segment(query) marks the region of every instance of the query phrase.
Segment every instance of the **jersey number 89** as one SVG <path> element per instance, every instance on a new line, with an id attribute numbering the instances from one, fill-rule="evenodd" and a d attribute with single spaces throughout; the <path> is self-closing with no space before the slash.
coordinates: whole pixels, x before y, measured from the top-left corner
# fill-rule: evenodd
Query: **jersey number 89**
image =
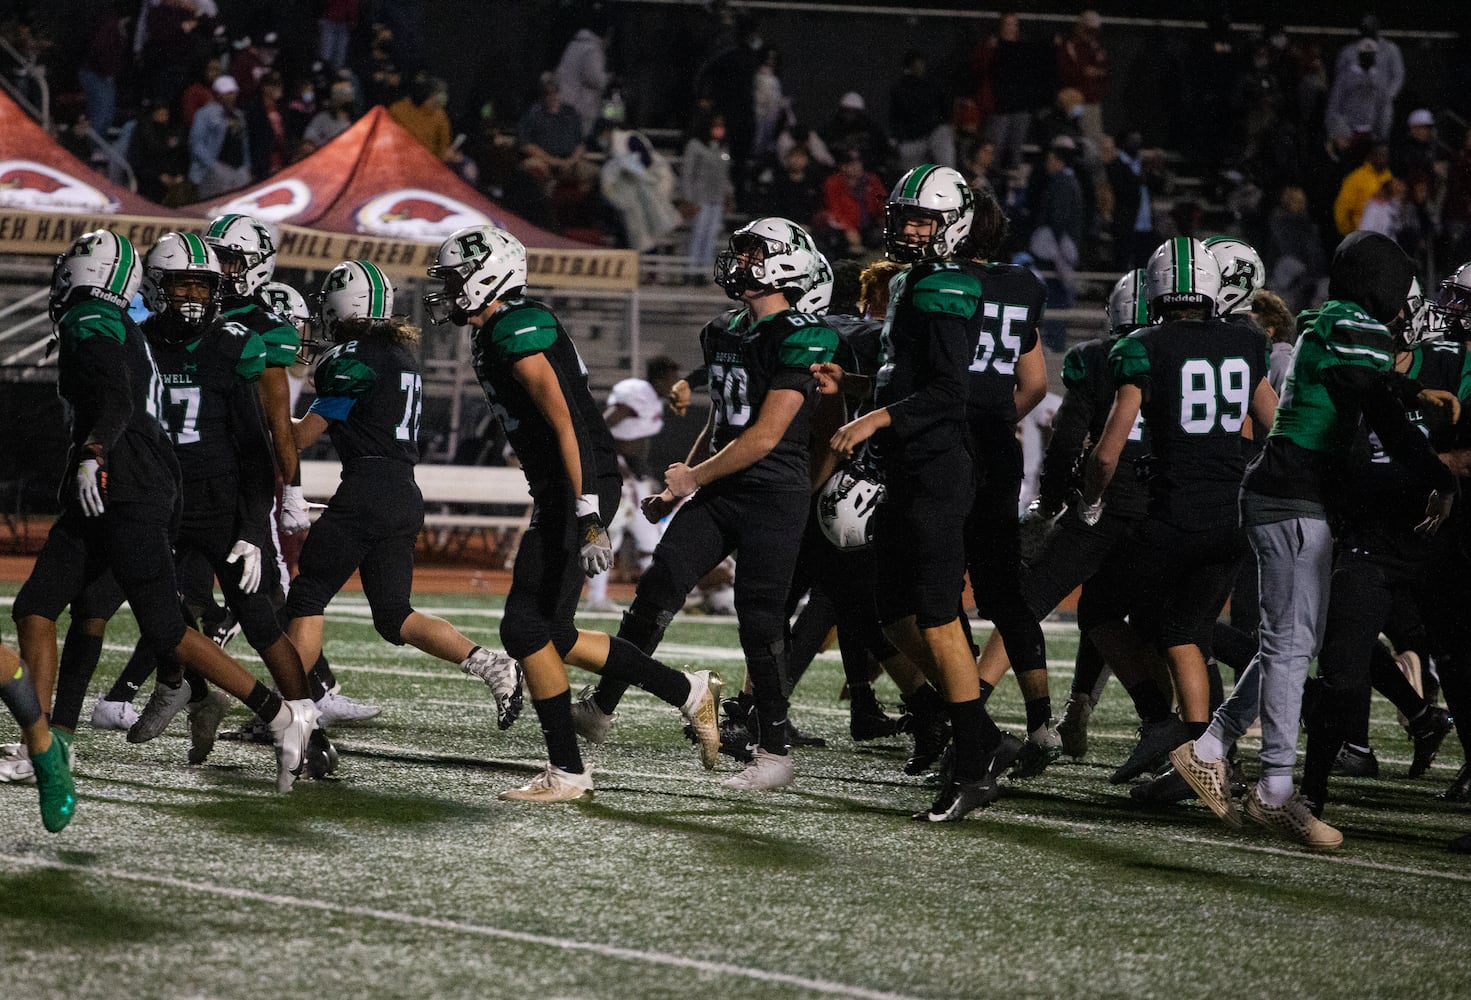
<path id="1" fill-rule="evenodd" d="M 1180 403 L 1180 425 L 1187 434 L 1210 434 L 1217 424 L 1227 433 L 1239 433 L 1250 404 L 1251 388 L 1248 384 L 1250 368 L 1245 358 L 1233 357 L 1225 359 L 1217 366 L 1207 359 L 1195 358 L 1187 360 L 1181 369 Z"/>

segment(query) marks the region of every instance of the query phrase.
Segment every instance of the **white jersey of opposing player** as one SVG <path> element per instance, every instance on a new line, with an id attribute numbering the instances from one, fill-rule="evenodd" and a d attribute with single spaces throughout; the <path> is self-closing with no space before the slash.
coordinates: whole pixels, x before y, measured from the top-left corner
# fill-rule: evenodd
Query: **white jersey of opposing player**
<path id="1" fill-rule="evenodd" d="M 664 423 L 663 402 L 652 385 L 644 379 L 630 378 L 619 382 L 613 387 L 607 400 L 607 406 L 623 405 L 633 413 L 610 428 L 614 439 L 622 441 L 634 441 L 652 437 L 661 432 Z"/>

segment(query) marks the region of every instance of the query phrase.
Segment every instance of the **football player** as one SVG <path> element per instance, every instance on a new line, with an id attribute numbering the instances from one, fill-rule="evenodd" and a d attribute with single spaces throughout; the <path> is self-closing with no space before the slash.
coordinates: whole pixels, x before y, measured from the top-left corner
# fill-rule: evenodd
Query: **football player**
<path id="1" fill-rule="evenodd" d="M 160 419 L 164 388 L 146 341 L 125 310 L 141 282 L 142 266 L 130 242 L 110 232 L 97 231 L 80 236 L 59 259 L 53 277 L 50 310 L 60 344 L 58 392 L 72 405 L 72 476 L 63 498 L 65 506 L 14 605 L 23 659 L 32 667 L 41 704 L 50 704 L 56 677 L 56 622 L 61 610 L 110 568 L 137 619 L 141 633 L 157 653 L 192 668 L 240 700 L 270 724 L 278 749 L 278 790 L 288 790 L 302 770 L 317 711 L 309 699 L 282 701 L 200 633 L 187 627 L 180 608 L 169 534 L 179 488 L 179 465 Z M 203 243 L 192 237 L 201 258 L 206 252 Z"/>
<path id="2" fill-rule="evenodd" d="M 1132 608 L 1151 609 L 1158 620 L 1158 644 L 1164 649 L 1181 714 L 1144 726 L 1137 748 L 1111 779 L 1120 783 L 1157 766 L 1169 750 L 1203 731 L 1210 713 L 1209 681 L 1203 650 L 1209 648 L 1213 626 L 1234 581 L 1243 548 L 1236 512 L 1236 497 L 1245 463 L 1241 431 L 1248 417 L 1269 425 L 1277 400 L 1266 380 L 1266 344 L 1257 330 L 1215 316 L 1221 270 L 1200 241 L 1180 236 L 1160 245 L 1144 268 L 1152 324 L 1117 341 L 1109 351 L 1110 374 L 1117 387 L 1107 421 L 1086 466 L 1080 515 L 1089 525 L 1098 523 L 1106 506 L 1105 494 L 1141 412 L 1149 429 L 1152 459 L 1148 516 L 1129 542 L 1134 559 L 1113 564 L 1098 583 L 1112 592 L 1136 594 Z M 1115 628 L 1100 624 L 1087 632 L 1111 664 L 1131 658 Z"/>
<path id="3" fill-rule="evenodd" d="M 846 456 L 872 438 L 885 472 L 886 496 L 875 516 L 880 616 L 889 637 L 943 692 L 952 729 L 953 763 L 931 807 L 914 815 L 917 819 L 949 823 L 991 803 L 999 794 L 998 774 L 1013 762 L 1021 742 L 1002 735 L 984 708 L 993 686 L 979 679 L 969 641 L 958 614 L 966 565 L 965 525 L 972 506 L 974 482 L 966 410 L 968 384 L 985 318 L 981 268 L 962 254 L 974 217 L 974 196 L 958 171 L 927 164 L 911 169 L 895 186 L 888 201 L 885 237 L 887 256 L 911 266 L 893 280 L 891 305 L 883 334 L 884 362 L 875 379 L 875 408 L 841 428 L 831 441 L 835 451 Z M 818 368 L 825 392 L 841 392 L 846 374 L 834 364 Z"/>
<path id="4" fill-rule="evenodd" d="M 186 606 L 196 621 L 213 602 L 213 580 L 219 577 L 227 607 L 240 623 L 249 644 L 260 654 L 285 700 L 309 698 L 304 669 L 295 649 L 278 622 L 270 594 L 277 584 L 271 525 L 275 486 L 271 440 L 261 418 L 256 383 L 266 368 L 267 347 L 260 335 L 221 314 L 223 275 L 211 245 L 192 234 L 169 233 L 160 239 L 145 257 L 142 293 L 153 314 L 142 325 L 163 384 L 161 420 L 172 442 L 182 473 L 182 513 L 174 544 L 176 571 Z M 227 704 L 205 692 L 200 684 L 185 686 L 176 667 L 160 669 L 154 691 L 128 735 L 129 742 L 142 743 L 161 735 L 182 707 L 190 714 L 190 764 L 202 763 L 212 747 Z"/>
<path id="5" fill-rule="evenodd" d="M 715 280 L 738 305 L 706 324 L 700 335 L 711 400 L 711 413 L 686 462 L 671 465 L 665 473 L 666 490 L 644 502 L 649 521 L 664 519 L 684 497 L 666 530 L 617 634 L 650 653 L 699 578 L 733 552 L 738 561 L 734 595 L 741 642 L 754 701 L 758 739 L 746 770 L 724 783 L 731 788 L 759 791 L 790 785 L 795 771 L 789 749 L 786 601 L 806 520 L 810 494 L 809 450 L 817 384 L 808 366 L 831 359 L 838 337 L 822 320 L 796 307 L 815 285 L 817 251 L 807 231 L 781 218 L 760 218 L 737 230 L 716 259 Z M 625 687 L 609 678 L 578 706 L 579 729 L 590 734 L 606 728 Z"/>
<path id="6" fill-rule="evenodd" d="M 1406 402 L 1458 407 L 1453 394 L 1424 389 L 1392 371 L 1393 341 L 1388 325 L 1402 316 L 1413 273 L 1411 261 L 1390 238 L 1363 230 L 1345 238 L 1335 252 L 1330 271 L 1329 301 L 1299 317 L 1300 337 L 1277 417 L 1263 449 L 1246 474 L 1241 493 L 1241 518 L 1258 559 L 1261 603 L 1260 649 L 1201 737 L 1170 752 L 1174 767 L 1215 814 L 1231 825 L 1241 825 L 1240 815 L 1229 796 L 1223 757 L 1260 712 L 1262 724 L 1262 777 L 1247 796 L 1246 815 L 1272 831 L 1312 849 L 1333 850 L 1342 843 L 1342 834 L 1313 815 L 1314 806 L 1294 789 L 1293 774 L 1303 690 L 1309 664 L 1321 644 L 1332 555 L 1328 515 L 1334 467 L 1346 456 L 1362 414 L 1395 458 L 1423 471 L 1432 484 L 1423 524 L 1430 531 L 1449 514 L 1455 481 L 1419 432 L 1404 432 Z"/>
<path id="7" fill-rule="evenodd" d="M 524 296 L 527 277 L 526 248 L 512 235 L 489 225 L 460 228 L 441 244 L 436 264 L 427 273 L 437 285 L 424 299 L 431 318 L 471 327 L 472 364 L 492 411 L 497 415 L 525 474 L 534 502 L 531 524 L 519 544 L 500 634 L 507 653 L 498 660 L 520 662 L 548 748 L 549 766 L 527 785 L 500 793 L 502 799 L 555 802 L 579 799 L 593 788 L 578 747 L 566 663 L 642 688 L 681 710 L 696 734 L 704 767 L 714 768 L 719 748 L 717 708 L 721 679 L 710 671 L 680 672 L 661 664 L 624 639 L 576 628 L 573 619 L 584 579 L 609 570 L 614 554 L 605 524 L 617 510 L 623 485 L 614 440 L 588 389 L 586 369 L 570 337 L 544 303 Z"/>
<path id="8" fill-rule="evenodd" d="M 327 433 L 342 464 L 342 479 L 325 512 L 313 526 L 302 549 L 299 572 L 286 599 L 287 632 L 304 662 L 316 662 L 322 652 L 325 608 L 353 573 L 359 570 L 376 631 L 394 646 L 407 644 L 468 670 L 494 660 L 493 654 L 465 637 L 449 621 L 413 609 L 411 595 L 415 543 L 423 522 L 423 500 L 413 476 L 419 457 L 418 436 L 423 390 L 417 351 L 419 328 L 393 316 L 393 287 L 377 266 L 369 261 L 344 261 L 329 271 L 321 290 L 320 312 L 324 334 L 334 345 L 318 362 L 313 376 L 317 395 L 306 414 L 294 423 L 295 445 L 303 450 Z M 513 723 L 521 708 L 520 672 L 513 663 L 504 663 L 492 683 L 501 729 Z"/>

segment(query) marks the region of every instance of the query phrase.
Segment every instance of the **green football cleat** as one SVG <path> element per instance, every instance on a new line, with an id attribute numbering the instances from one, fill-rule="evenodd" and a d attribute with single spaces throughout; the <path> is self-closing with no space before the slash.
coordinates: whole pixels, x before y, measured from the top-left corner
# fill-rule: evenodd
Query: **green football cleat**
<path id="1" fill-rule="evenodd" d="M 77 801 L 70 768 L 69 739 L 58 731 L 53 730 L 51 745 L 43 752 L 32 756 L 39 796 L 43 824 L 49 832 L 56 833 L 64 829 L 73 817 Z"/>

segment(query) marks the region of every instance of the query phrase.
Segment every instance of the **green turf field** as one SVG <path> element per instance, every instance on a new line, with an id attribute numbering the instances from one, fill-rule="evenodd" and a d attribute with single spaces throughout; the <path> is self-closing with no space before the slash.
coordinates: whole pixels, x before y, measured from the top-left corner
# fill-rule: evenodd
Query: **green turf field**
<path id="1" fill-rule="evenodd" d="M 1410 750 L 1388 707 L 1376 703 L 1373 733 L 1386 780 L 1342 782 L 1329 816 L 1348 838 L 1336 856 L 1310 856 L 1252 830 L 1231 832 L 1198 806 L 1143 812 L 1105 778 L 1134 742 L 1127 701 L 1115 684 L 1095 714 L 1088 758 L 1011 787 L 1000 803 L 956 826 L 924 827 L 908 819 L 933 793 L 899 772 L 903 744 L 851 745 L 835 655 L 823 656 L 798 690 L 794 717 L 831 744 L 799 755 L 795 790 L 765 796 L 730 792 L 700 768 L 672 710 L 642 693 L 627 698 L 610 744 L 588 751 L 598 789 L 590 803 L 548 807 L 498 801 L 495 794 L 540 768 L 543 748 L 531 709 L 509 733 L 497 733 L 488 691 L 450 665 L 386 645 L 374 633 L 361 599 L 344 600 L 329 620 L 328 649 L 348 694 L 384 705 L 378 721 L 334 732 L 343 753 L 339 778 L 276 795 L 270 749 L 221 742 L 205 767 L 187 767 L 183 718 L 164 739 L 135 748 L 114 732 L 79 731 L 78 817 L 59 837 L 41 830 L 32 787 L 0 787 L 0 997 L 453 997 L 618 998 L 641 997 L 1465 997 L 1471 994 L 1471 860 L 1446 852 L 1446 841 L 1471 829 L 1471 811 L 1435 800 L 1461 763 L 1453 736 L 1427 779 L 1404 780 Z M 665 659 L 717 666 L 736 684 L 742 677 L 733 622 L 689 619 L 670 628 Z M 495 640 L 496 599 L 426 597 L 474 637 Z M 109 633 L 96 691 L 111 682 L 136 634 L 126 613 Z M 1063 625 L 1049 633 L 1056 704 L 1065 697 L 1074 642 Z M 992 703 L 1000 723 L 1019 733 L 1023 715 L 1014 684 L 1006 680 Z"/>

